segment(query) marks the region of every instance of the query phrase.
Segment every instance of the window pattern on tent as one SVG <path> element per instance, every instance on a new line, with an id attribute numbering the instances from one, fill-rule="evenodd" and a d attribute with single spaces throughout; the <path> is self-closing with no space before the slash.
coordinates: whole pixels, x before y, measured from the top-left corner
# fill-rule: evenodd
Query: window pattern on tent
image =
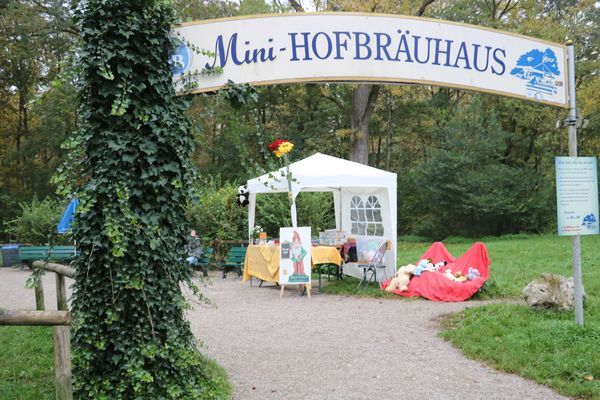
<path id="1" fill-rule="evenodd" d="M 350 209 L 350 215 L 352 223 L 351 234 L 369 236 L 384 236 L 384 231 L 382 217 L 381 205 L 377 196 L 371 195 L 366 196 L 353 196 L 351 200 Z"/>

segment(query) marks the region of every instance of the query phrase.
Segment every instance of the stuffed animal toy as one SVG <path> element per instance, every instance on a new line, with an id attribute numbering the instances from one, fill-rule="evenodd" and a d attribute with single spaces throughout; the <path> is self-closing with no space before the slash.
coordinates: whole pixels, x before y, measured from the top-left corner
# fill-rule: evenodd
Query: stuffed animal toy
<path id="1" fill-rule="evenodd" d="M 428 269 L 429 271 L 434 272 L 438 271 L 441 268 L 448 264 L 448 262 L 446 261 L 442 261 L 435 264 L 434 264 L 432 269 Z"/>
<path id="2" fill-rule="evenodd" d="M 454 275 L 457 281 L 462 283 L 463 282 L 467 281 L 467 277 L 464 275 L 460 271 L 454 274 Z"/>
<path id="3" fill-rule="evenodd" d="M 238 192 L 237 196 L 238 200 L 238 204 L 242 206 L 247 206 L 249 203 L 249 193 L 247 187 L 247 185 L 243 185 L 238 187 Z"/>
<path id="4" fill-rule="evenodd" d="M 416 271 L 414 273 L 415 276 L 420 276 L 424 271 L 435 272 L 447 264 L 447 261 L 442 261 L 435 264 L 433 264 L 431 259 L 424 259 L 419 261 Z"/>
<path id="5" fill-rule="evenodd" d="M 478 269 L 471 267 L 469 267 L 468 272 L 466 276 L 467 280 L 471 281 L 472 280 L 476 278 L 481 276 L 481 275 Z"/>
<path id="6" fill-rule="evenodd" d="M 414 272 L 413 275 L 418 276 L 420 276 L 423 272 L 429 268 L 433 268 L 433 264 L 432 264 L 430 259 L 423 259 L 418 262 L 418 263 Z"/>
<path id="7" fill-rule="evenodd" d="M 456 277 L 455 277 L 450 269 L 449 269 L 444 272 L 444 276 L 449 279 L 456 282 L 458 281 Z"/>
<path id="8" fill-rule="evenodd" d="M 418 267 L 412 264 L 408 264 L 399 268 L 394 277 L 390 282 L 386 288 L 386 291 L 391 292 L 395 290 L 406 291 L 408 288 L 408 286 L 411 276 Z"/>
<path id="9" fill-rule="evenodd" d="M 459 271 L 454 274 L 449 269 L 444 272 L 444 276 L 449 279 L 453 281 L 461 283 L 466 281 L 467 277 L 465 276 Z"/>

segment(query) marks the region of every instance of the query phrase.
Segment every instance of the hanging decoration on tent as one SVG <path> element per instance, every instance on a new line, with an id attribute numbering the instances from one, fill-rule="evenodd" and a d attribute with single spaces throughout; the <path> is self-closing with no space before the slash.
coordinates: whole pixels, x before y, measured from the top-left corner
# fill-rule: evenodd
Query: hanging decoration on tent
<path id="1" fill-rule="evenodd" d="M 288 155 L 292 150 L 294 146 L 290 141 L 283 139 L 277 139 L 269 145 L 269 150 L 275 154 L 279 158 L 283 158 L 285 165 L 285 177 L 288 183 L 288 198 L 290 206 L 294 208 L 294 200 L 291 186 L 293 178 L 289 168 L 290 163 Z"/>
<path id="2" fill-rule="evenodd" d="M 240 185 L 238 189 L 237 197 L 237 201 L 239 205 L 243 206 L 247 206 L 249 203 L 249 192 L 247 186 L 248 185 Z"/>

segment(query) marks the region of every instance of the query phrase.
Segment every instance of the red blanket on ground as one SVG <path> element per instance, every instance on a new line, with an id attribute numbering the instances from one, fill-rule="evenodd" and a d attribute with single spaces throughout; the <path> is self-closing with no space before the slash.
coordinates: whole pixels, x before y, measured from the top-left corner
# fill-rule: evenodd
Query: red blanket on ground
<path id="1" fill-rule="evenodd" d="M 488 278 L 490 261 L 485 245 L 480 242 L 476 243 L 464 254 L 460 258 L 456 259 L 449 253 L 441 242 L 435 242 L 418 260 L 430 258 L 434 264 L 443 261 L 448 261 L 447 265 L 436 272 L 425 271 L 419 276 L 413 276 L 409 283 L 407 291 L 394 290 L 393 293 L 406 297 L 421 296 L 434 301 L 463 301 L 468 299 L 477 292 Z M 469 267 L 476 268 L 482 275 L 470 281 L 460 282 L 455 282 L 445 277 L 443 273 L 449 268 L 454 275 L 459 271 L 464 275 L 468 274 Z M 389 284 L 389 280 L 383 283 L 383 289 Z"/>

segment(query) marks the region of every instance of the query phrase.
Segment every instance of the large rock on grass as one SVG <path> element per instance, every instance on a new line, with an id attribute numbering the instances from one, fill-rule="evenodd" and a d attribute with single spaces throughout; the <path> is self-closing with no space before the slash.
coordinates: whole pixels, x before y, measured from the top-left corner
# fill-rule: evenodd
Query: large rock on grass
<path id="1" fill-rule="evenodd" d="M 535 309 L 548 309 L 562 311 L 572 310 L 574 307 L 574 282 L 572 277 L 568 278 L 560 275 L 543 273 L 541 277 L 531 282 L 524 288 L 523 293 L 525 299 L 528 305 Z M 586 297 L 584 291 L 583 296 L 584 302 Z"/>

